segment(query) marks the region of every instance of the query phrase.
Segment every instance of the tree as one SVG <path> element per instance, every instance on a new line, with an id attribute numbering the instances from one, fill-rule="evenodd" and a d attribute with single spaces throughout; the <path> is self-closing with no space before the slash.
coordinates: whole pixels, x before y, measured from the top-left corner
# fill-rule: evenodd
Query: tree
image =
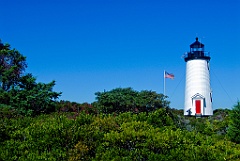
<path id="1" fill-rule="evenodd" d="M 139 92 L 136 91 L 131 88 L 117 88 L 110 91 L 99 92 L 95 93 L 97 101 L 97 105 L 100 111 L 104 113 L 111 113 L 115 112 L 117 113 L 130 111 L 133 112 L 146 112 L 156 110 L 157 108 L 166 107 L 169 105 L 169 102 L 165 100 L 165 96 L 161 94 L 157 94 L 156 92 L 152 91 L 148 91 L 146 90 Z"/>
<path id="2" fill-rule="evenodd" d="M 139 111 L 153 111 L 157 109 L 157 108 L 168 107 L 170 102 L 165 100 L 167 97 L 162 94 L 159 94 L 154 91 L 142 90 L 144 91 L 142 91 L 138 93 L 137 102 L 137 108 L 141 110 Z"/>
<path id="3" fill-rule="evenodd" d="M 27 67 L 26 62 L 26 57 L 22 55 L 15 49 L 10 49 L 10 45 L 6 44 L 2 44 L 0 41 L 0 104 L 12 106 L 15 109 L 20 113 L 26 115 L 30 115 L 42 113 L 46 113 L 54 110 L 55 101 L 62 93 L 54 92 L 52 91 L 54 84 L 55 86 L 55 81 L 46 84 L 44 83 L 37 83 L 35 78 L 29 73 L 25 74 L 24 72 L 26 67 Z"/>
<path id="4" fill-rule="evenodd" d="M 231 140 L 232 141 L 236 143 L 240 143 L 240 102 L 238 102 L 237 105 L 236 104 L 232 110 L 231 112 L 230 110 L 230 121 L 229 126 L 228 133 L 227 133 L 229 137 Z"/>
<path id="5" fill-rule="evenodd" d="M 102 92 L 99 92 L 95 93 L 99 108 L 103 113 L 108 113 L 117 112 L 117 113 L 121 112 L 132 111 L 136 103 L 137 92 L 133 90 L 130 88 L 117 88 L 107 92 L 106 91 Z"/>
<path id="6" fill-rule="evenodd" d="M 62 94 L 57 92 L 52 91 L 54 84 L 55 86 L 55 81 L 53 81 L 49 83 L 36 83 L 36 78 L 33 77 L 32 74 L 28 74 L 20 78 L 20 80 L 19 85 L 12 89 L 10 93 L 11 93 L 10 103 L 12 106 L 17 108 L 21 113 L 26 114 L 34 115 L 42 113 L 47 113 L 55 111 L 55 100 Z"/>
<path id="7" fill-rule="evenodd" d="M 13 49 L 11 49 L 9 44 L 2 44 L 0 40 L 0 88 L 5 91 L 11 90 L 10 89 L 11 87 L 17 84 L 26 67 L 27 67 L 26 61 L 26 57 L 20 54 L 17 50 Z"/>

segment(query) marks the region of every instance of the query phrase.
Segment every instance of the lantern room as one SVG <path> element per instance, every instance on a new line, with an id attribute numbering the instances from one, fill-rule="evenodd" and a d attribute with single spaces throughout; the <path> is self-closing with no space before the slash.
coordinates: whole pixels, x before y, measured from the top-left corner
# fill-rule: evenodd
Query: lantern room
<path id="1" fill-rule="evenodd" d="M 196 41 L 190 45 L 190 52 L 186 53 L 184 57 L 185 62 L 190 61 L 188 60 L 199 59 L 203 59 L 208 61 L 210 60 L 210 56 L 209 52 L 205 52 L 204 49 L 204 43 L 203 45 L 200 41 L 199 43 L 198 37 L 196 37 Z"/>

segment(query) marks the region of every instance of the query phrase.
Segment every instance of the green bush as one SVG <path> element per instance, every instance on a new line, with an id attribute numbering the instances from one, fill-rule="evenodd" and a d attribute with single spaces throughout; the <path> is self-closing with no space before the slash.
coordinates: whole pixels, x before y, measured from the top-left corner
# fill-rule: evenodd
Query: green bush
<path id="1" fill-rule="evenodd" d="M 98 102 L 95 102 L 96 107 L 98 108 L 100 112 L 108 114 L 114 113 L 131 112 L 137 113 L 142 112 L 148 112 L 153 111 L 160 108 L 167 107 L 169 106 L 169 101 L 164 100 L 167 97 L 162 94 L 159 94 L 155 93 L 157 92 L 144 90 L 139 92 L 134 90 L 131 88 L 117 88 L 110 91 L 98 92 L 95 93 L 97 101 Z"/>
<path id="2" fill-rule="evenodd" d="M 98 147 L 95 160 L 162 160 L 223 160 L 225 159 L 230 160 L 238 159 L 240 155 L 240 147 L 237 145 L 225 140 L 219 141 L 214 139 L 210 137 L 206 137 L 202 134 L 193 132 L 183 131 L 179 129 L 175 130 L 170 129 L 166 127 L 165 129 L 155 128 L 151 125 L 146 122 L 138 122 L 134 121 L 134 122 L 123 123 L 118 131 L 112 131 L 104 135 L 103 143 Z"/>
<path id="3" fill-rule="evenodd" d="M 228 135 L 231 140 L 236 143 L 240 143 L 240 102 L 238 102 L 234 107 L 230 113 L 230 120 L 228 132 Z"/>
<path id="4" fill-rule="evenodd" d="M 240 159 L 240 145 L 232 142 L 223 136 L 221 139 L 212 134 L 216 130 L 210 119 L 195 119 L 198 124 L 203 123 L 206 130 L 201 132 L 196 130 L 189 131 L 178 128 L 174 122 L 175 117 L 166 108 L 161 108 L 153 112 L 144 112 L 136 114 L 128 112 L 117 115 L 113 114 L 109 115 L 104 114 L 92 115 L 82 112 L 77 115 L 74 113 L 58 113 L 46 114 L 35 117 L 28 117 L 4 118 L 0 120 L 0 156 L 1 160 L 68 160 L 72 161 L 77 160 L 169 160 L 236 160 Z"/>
<path id="5" fill-rule="evenodd" d="M 59 116 L 56 115 L 54 116 L 41 115 L 41 116 L 35 118 L 25 117 L 20 119 L 14 120 L 6 120 L 7 125 L 6 128 L 9 132 L 8 134 L 9 138 L 2 142 L 0 157 L 5 160 L 38 160 L 42 158 L 54 158 L 57 160 L 66 158 L 67 154 L 67 149 L 70 149 L 75 143 L 72 139 L 73 137 L 71 131 L 71 127 L 74 122 L 61 115 Z"/>

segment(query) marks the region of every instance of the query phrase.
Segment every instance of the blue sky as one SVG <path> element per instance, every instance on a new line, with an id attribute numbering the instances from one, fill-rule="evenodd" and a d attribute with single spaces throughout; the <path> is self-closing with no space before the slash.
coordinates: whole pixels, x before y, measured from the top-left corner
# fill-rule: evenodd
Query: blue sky
<path id="1" fill-rule="evenodd" d="M 189 49 L 189 45 L 195 41 L 197 35 L 201 42 L 205 44 L 205 50 L 210 51 L 211 55 L 210 65 L 211 69 L 211 82 L 213 93 L 213 108 L 231 108 L 240 97 L 240 19 L 240 0 L 206 0 L 196 1 L 184 0 L 180 1 L 174 0 L 96 0 L 1 0 L 0 13 L 1 17 L 0 26 L 0 38 L 4 43 L 8 42 L 22 54 L 27 57 L 28 66 L 27 71 L 37 77 L 37 81 L 47 83 L 56 79 L 54 90 L 64 92 L 59 99 L 80 102 L 95 102 L 95 92 L 113 89 L 119 87 L 131 87 L 136 90 L 152 90 L 163 94 L 163 71 L 165 70 L 176 75 L 174 80 L 166 79 L 166 92 L 173 108 L 182 109 L 184 105 L 185 63 L 181 56 Z"/>

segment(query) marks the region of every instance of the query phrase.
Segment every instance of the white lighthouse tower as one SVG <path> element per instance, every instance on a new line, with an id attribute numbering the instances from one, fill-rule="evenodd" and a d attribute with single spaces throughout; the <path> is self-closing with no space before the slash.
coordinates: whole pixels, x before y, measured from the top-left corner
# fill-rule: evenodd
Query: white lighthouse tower
<path id="1" fill-rule="evenodd" d="M 190 50 L 191 51 L 186 54 L 185 53 L 184 59 L 186 63 L 186 77 L 185 92 L 185 96 L 184 115 L 200 117 L 203 116 L 208 116 L 213 115 L 212 104 L 212 95 L 210 85 L 210 69 L 209 65 L 210 57 L 209 52 L 205 52 L 204 49 L 204 44 L 200 43 L 196 37 L 196 41 L 190 45 Z"/>

